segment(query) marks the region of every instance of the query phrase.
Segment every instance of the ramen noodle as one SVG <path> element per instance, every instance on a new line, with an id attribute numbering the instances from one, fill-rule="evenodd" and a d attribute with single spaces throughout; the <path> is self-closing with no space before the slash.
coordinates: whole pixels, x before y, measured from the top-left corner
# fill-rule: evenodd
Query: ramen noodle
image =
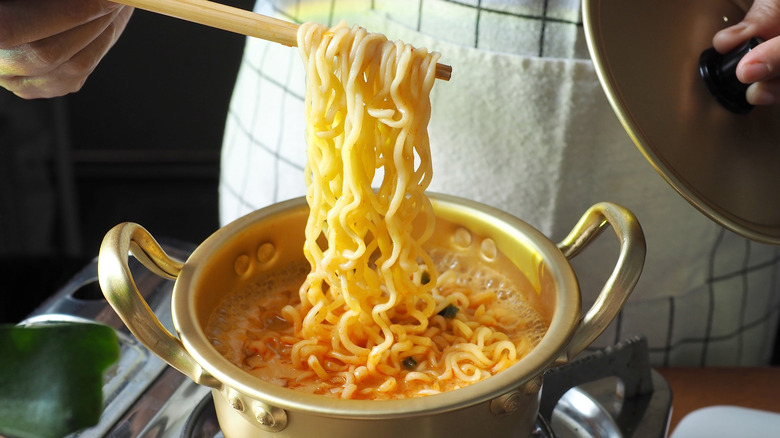
<path id="1" fill-rule="evenodd" d="M 308 22 L 299 28 L 298 44 L 306 69 L 307 200 L 310 208 L 303 251 L 307 263 L 289 268 L 247 290 L 229 297 L 211 319 L 207 330 L 214 346 L 230 360 L 260 378 L 286 387 L 343 398 L 376 399 L 413 397 L 451 390 L 486 378 L 514 364 L 535 345 L 547 329 L 545 319 L 524 300 L 530 283 L 498 272 L 482 261 L 500 257 L 492 241 L 484 239 L 475 254 L 471 244 L 459 252 L 430 242 L 436 222 L 431 203 L 425 193 L 432 174 L 427 128 L 431 110 L 430 96 L 439 55 L 343 23 L 330 29 Z M 460 240 L 471 242 L 474 237 L 462 227 Z"/>

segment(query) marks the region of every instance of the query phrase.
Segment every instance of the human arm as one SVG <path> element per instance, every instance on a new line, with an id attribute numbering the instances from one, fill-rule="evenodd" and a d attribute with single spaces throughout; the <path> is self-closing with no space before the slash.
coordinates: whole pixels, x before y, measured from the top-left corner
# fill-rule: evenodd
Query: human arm
<path id="1" fill-rule="evenodd" d="M 765 40 L 743 57 L 736 70 L 737 77 L 742 83 L 752 84 L 747 90 L 747 99 L 749 103 L 756 105 L 763 105 L 780 103 L 780 0 L 755 0 L 742 21 L 719 32 L 713 37 L 713 44 L 716 50 L 721 53 L 726 53 L 732 50 L 752 37 L 758 37 Z"/>
<path id="2" fill-rule="evenodd" d="M 0 86 L 25 99 L 55 97 L 78 91 L 99 62 L 117 40 L 124 29 L 132 13 L 132 8 L 103 0 L 0 0 Z"/>

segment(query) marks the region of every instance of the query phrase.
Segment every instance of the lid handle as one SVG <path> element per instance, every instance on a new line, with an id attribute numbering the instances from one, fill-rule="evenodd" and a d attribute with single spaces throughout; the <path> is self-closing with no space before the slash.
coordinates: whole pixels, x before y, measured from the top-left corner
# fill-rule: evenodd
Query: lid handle
<path id="1" fill-rule="evenodd" d="M 749 85 L 739 81 L 736 75 L 736 69 L 739 62 L 748 52 L 763 41 L 754 37 L 736 49 L 724 55 L 719 54 L 714 48 L 709 48 L 702 53 L 699 60 L 699 72 L 711 93 L 722 106 L 737 114 L 745 114 L 751 111 L 753 107 L 746 99 L 746 92 Z"/>

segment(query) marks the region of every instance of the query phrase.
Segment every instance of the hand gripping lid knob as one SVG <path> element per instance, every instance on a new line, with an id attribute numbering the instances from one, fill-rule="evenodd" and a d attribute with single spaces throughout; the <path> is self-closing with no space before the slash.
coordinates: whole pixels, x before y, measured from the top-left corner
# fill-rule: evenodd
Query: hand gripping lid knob
<path id="1" fill-rule="evenodd" d="M 749 85 L 739 81 L 736 75 L 736 69 L 739 62 L 746 54 L 763 41 L 757 38 L 752 38 L 741 46 L 729 53 L 722 55 L 713 48 L 709 48 L 702 53 L 699 59 L 699 71 L 708 89 L 718 102 L 729 110 L 737 114 L 745 114 L 754 108 L 746 99 L 746 92 Z"/>
<path id="2" fill-rule="evenodd" d="M 719 31 L 742 20 L 747 12 L 746 5 L 734 0 L 583 0 L 583 22 L 588 45 L 596 72 L 612 108 L 631 139 L 661 176 L 686 200 L 708 217 L 731 231 L 759 242 L 780 245 L 780 141 L 780 105 L 764 105 L 753 108 L 746 102 L 746 86 L 736 79 L 736 67 L 745 54 L 761 41 L 755 38 L 733 53 L 723 55 L 702 50 L 712 46 L 713 36 Z"/>

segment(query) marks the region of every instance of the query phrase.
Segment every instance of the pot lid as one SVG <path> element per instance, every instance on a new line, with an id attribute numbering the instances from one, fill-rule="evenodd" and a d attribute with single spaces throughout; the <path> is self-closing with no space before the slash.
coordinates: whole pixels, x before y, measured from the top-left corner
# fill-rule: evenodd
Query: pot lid
<path id="1" fill-rule="evenodd" d="M 780 244 L 780 106 L 757 107 L 736 112 L 719 102 L 709 90 L 700 72 L 700 59 L 711 46 L 712 38 L 717 31 L 741 20 L 747 10 L 732 0 L 711 0 L 583 0 L 583 17 L 588 44 L 600 81 L 615 112 L 629 135 L 647 159 L 667 182 L 697 209 L 721 225 L 743 236 L 763 243 Z"/>

